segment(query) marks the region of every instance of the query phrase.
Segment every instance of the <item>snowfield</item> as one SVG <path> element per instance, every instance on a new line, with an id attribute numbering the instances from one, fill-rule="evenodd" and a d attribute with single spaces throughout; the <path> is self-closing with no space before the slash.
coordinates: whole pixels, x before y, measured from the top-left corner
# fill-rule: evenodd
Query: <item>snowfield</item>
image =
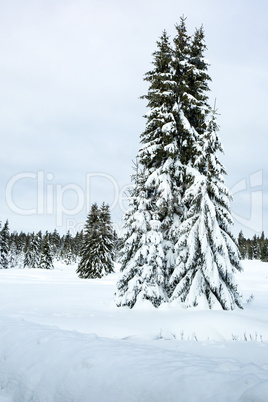
<path id="1" fill-rule="evenodd" d="M 79 279 L 75 272 L 76 267 L 57 263 L 55 269 L 51 271 L 36 269 L 16 269 L 0 270 L 0 402 L 134 402 L 241 401 L 268 402 L 268 264 L 257 261 L 243 261 L 244 273 L 237 275 L 244 298 L 244 310 L 224 311 L 219 310 L 207 311 L 200 309 L 183 309 L 176 305 L 161 306 L 158 310 L 146 303 L 132 309 L 115 307 L 113 300 L 118 273 L 101 279 L 89 280 Z"/>

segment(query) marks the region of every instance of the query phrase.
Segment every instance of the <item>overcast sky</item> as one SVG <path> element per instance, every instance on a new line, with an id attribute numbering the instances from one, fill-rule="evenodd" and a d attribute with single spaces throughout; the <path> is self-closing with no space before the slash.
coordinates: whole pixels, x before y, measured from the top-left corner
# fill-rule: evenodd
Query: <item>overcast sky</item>
<path id="1" fill-rule="evenodd" d="M 132 163 L 139 148 L 139 136 L 145 126 L 146 102 L 138 98 L 147 92 L 147 83 L 143 81 L 144 74 L 151 68 L 152 54 L 156 48 L 155 43 L 165 28 L 172 39 L 175 34 L 174 26 L 182 15 L 187 17 L 188 34 L 193 34 L 196 27 L 204 26 L 207 47 L 206 58 L 210 61 L 211 91 L 211 103 L 217 98 L 221 139 L 226 153 L 221 158 L 227 169 L 227 185 L 234 191 L 232 209 L 235 220 L 234 234 L 241 229 L 249 236 L 264 229 L 268 237 L 267 204 L 268 200 L 267 115 L 268 63 L 267 45 L 268 35 L 268 4 L 266 0 L 138 0 L 0 0 L 0 131 L 1 135 L 0 156 L 1 160 L 0 183 L 0 218 L 2 222 L 9 219 L 11 229 L 26 232 L 57 229 L 62 233 L 83 227 L 89 207 L 93 201 L 111 203 L 113 219 L 119 228 L 126 203 L 123 198 L 124 190 L 130 182 Z"/>

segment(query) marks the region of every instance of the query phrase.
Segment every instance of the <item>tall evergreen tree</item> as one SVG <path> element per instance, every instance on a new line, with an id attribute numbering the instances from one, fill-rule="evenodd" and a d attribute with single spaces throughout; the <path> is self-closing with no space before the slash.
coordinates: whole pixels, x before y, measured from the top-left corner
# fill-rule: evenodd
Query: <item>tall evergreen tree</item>
<path id="1" fill-rule="evenodd" d="M 108 205 L 103 204 L 100 210 L 95 202 L 92 206 L 86 222 L 83 237 L 81 252 L 81 258 L 78 267 L 77 272 L 80 278 L 100 278 L 109 273 L 113 272 L 113 232 Z"/>
<path id="2" fill-rule="evenodd" d="M 145 130 L 141 136 L 141 148 L 138 155 L 139 171 L 135 176 L 134 187 L 130 195 L 130 208 L 124 218 L 126 231 L 121 256 L 122 274 L 117 285 L 116 305 L 133 307 L 138 300 L 148 299 L 156 308 L 165 301 L 177 299 L 189 306 L 205 303 L 210 308 L 219 305 L 226 310 L 241 304 L 233 274 L 241 269 L 236 245 L 230 231 L 231 220 L 229 203 L 230 196 L 222 176 L 225 172 L 216 155 L 221 149 L 214 115 L 208 124 L 207 119 L 210 110 L 207 93 L 209 77 L 207 73 L 207 63 L 204 58 L 205 45 L 203 28 L 198 29 L 191 39 L 187 34 L 184 17 L 176 27 L 176 35 L 174 39 L 174 49 L 172 49 L 165 31 L 157 43 L 157 50 L 153 55 L 153 70 L 147 73 L 145 78 L 149 83 L 148 94 L 143 97 L 148 100 L 149 111 L 145 116 L 147 120 Z"/>
<path id="3" fill-rule="evenodd" d="M 184 215 L 184 207 L 181 199 L 184 194 L 187 176 L 187 169 L 193 158 L 193 150 L 197 137 L 197 133 L 188 120 L 186 116 L 193 95 L 190 95 L 189 76 L 192 66 L 190 62 L 190 37 L 186 34 L 185 19 L 181 18 L 180 24 L 176 26 L 177 34 L 174 40 L 175 50 L 172 49 L 165 31 L 157 43 L 158 49 L 153 55 L 153 61 L 154 69 L 146 74 L 145 78 L 150 84 L 147 95 L 142 97 L 148 100 L 150 110 L 145 116 L 147 120 L 145 132 L 141 135 L 142 146 L 137 157 L 141 167 L 140 175 L 134 184 L 135 188 L 131 197 L 131 209 L 125 217 L 125 224 L 127 228 L 124 247 L 121 260 L 123 274 L 118 283 L 117 304 L 133 306 L 137 299 L 149 299 L 156 307 L 167 300 L 170 292 L 169 277 L 175 268 L 174 247 L 177 240 L 179 227 Z M 156 243 L 152 248 L 152 238 Z"/>

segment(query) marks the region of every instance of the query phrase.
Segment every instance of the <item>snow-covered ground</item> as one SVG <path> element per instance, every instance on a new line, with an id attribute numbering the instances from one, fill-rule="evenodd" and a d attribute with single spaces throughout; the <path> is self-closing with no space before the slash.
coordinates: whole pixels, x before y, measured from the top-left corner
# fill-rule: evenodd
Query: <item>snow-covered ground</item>
<path id="1" fill-rule="evenodd" d="M 254 401 L 268 401 L 268 264 L 257 261 L 244 261 L 244 273 L 237 275 L 245 299 L 244 310 L 227 311 L 184 310 L 175 305 L 168 305 L 155 309 L 146 303 L 133 309 L 115 307 L 113 300 L 117 273 L 100 280 L 84 280 L 77 277 L 74 267 L 57 264 L 55 270 L 25 269 L 0 270 L 0 402 L 72 402 L 121 402 Z"/>

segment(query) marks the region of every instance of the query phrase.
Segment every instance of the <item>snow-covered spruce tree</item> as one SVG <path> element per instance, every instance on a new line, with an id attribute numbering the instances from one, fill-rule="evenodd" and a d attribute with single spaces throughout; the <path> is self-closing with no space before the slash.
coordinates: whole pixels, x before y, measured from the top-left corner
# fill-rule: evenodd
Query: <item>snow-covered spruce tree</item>
<path id="1" fill-rule="evenodd" d="M 17 268 L 23 268 L 24 254 L 23 250 L 24 246 L 24 244 L 23 243 L 19 241 L 20 235 L 16 232 L 14 232 L 10 234 L 9 243 L 9 266 L 12 268 L 16 267 Z"/>
<path id="2" fill-rule="evenodd" d="M 9 250 L 9 267 L 12 268 L 13 268 L 19 265 L 18 263 L 17 254 L 17 249 L 14 241 L 12 240 L 10 241 Z"/>
<path id="3" fill-rule="evenodd" d="M 40 260 L 40 251 L 41 245 L 39 239 L 39 237 L 33 233 L 32 234 L 29 240 L 29 244 L 27 246 L 25 250 L 24 259 L 24 267 L 31 268 L 38 268 Z"/>
<path id="4" fill-rule="evenodd" d="M 220 281 L 219 288 L 214 292 L 218 297 L 218 304 L 223 308 L 228 309 L 240 304 L 233 273 L 240 268 L 237 250 L 229 230 L 230 220 L 229 194 L 222 179 L 223 169 L 216 157 L 216 152 L 221 149 L 219 141 L 215 140 L 215 150 L 206 147 L 210 137 L 216 135 L 214 115 L 208 126 L 207 117 L 210 111 L 207 94 L 209 77 L 207 73 L 207 64 L 203 55 L 205 48 L 203 27 L 197 30 L 191 39 L 187 34 L 184 17 L 176 27 L 177 34 L 174 40 L 174 49 L 171 48 L 165 31 L 157 44 L 158 48 L 154 55 L 153 70 L 146 74 L 145 79 L 151 83 L 146 97 L 150 110 L 146 115 L 147 121 L 146 128 L 141 137 L 142 146 L 138 155 L 140 169 L 135 178 L 133 190 L 130 195 L 130 208 L 124 218 L 126 232 L 121 256 L 122 274 L 117 286 L 116 305 L 133 307 L 139 299 L 148 299 L 156 308 L 164 301 L 177 298 L 188 305 L 198 305 L 199 296 L 206 300 L 206 305 L 210 307 L 217 303 L 207 289 L 215 290 L 213 279 L 210 288 L 204 285 L 200 289 L 191 285 L 195 274 L 191 277 L 191 270 L 197 273 L 196 279 L 202 276 L 200 263 L 209 270 L 211 265 L 209 253 L 199 252 L 201 243 L 196 237 L 201 231 L 203 221 L 207 223 L 210 211 L 215 210 L 215 226 L 217 222 L 221 236 L 217 245 L 217 256 L 213 255 L 217 260 L 222 252 L 222 258 L 229 257 L 226 266 L 217 264 Z M 210 160 L 209 165 L 214 161 L 219 169 L 212 176 L 202 165 Z M 225 300 L 225 289 L 231 301 Z M 208 242 L 214 254 L 214 246 Z M 215 194 L 210 190 L 211 186 L 215 190 Z M 191 234 L 192 242 L 187 238 Z M 198 227 L 200 231 L 195 233 Z M 199 282 L 195 280 L 194 285 Z"/>
<path id="5" fill-rule="evenodd" d="M 75 259 L 75 263 L 78 259 L 80 254 L 81 247 L 83 236 L 83 231 L 79 231 L 81 232 L 77 232 L 73 240 L 73 251 Z"/>
<path id="6" fill-rule="evenodd" d="M 63 260 L 67 266 L 75 262 L 75 256 L 72 249 L 72 240 L 73 240 L 69 230 L 68 231 L 65 237 L 64 238 L 64 242 L 63 244 L 62 255 Z"/>
<path id="7" fill-rule="evenodd" d="M 6 221 L 4 226 L 0 233 L 0 268 L 6 269 L 9 268 L 9 226 L 8 221 Z"/>
<path id="8" fill-rule="evenodd" d="M 124 217 L 125 223 L 125 231 L 124 246 L 121 252 L 122 275 L 117 285 L 116 304 L 132 308 L 138 300 L 149 300 L 156 308 L 162 303 L 168 301 L 167 290 L 168 278 L 173 269 L 174 257 L 173 242 L 177 228 L 180 222 L 180 192 L 178 186 L 180 172 L 179 151 L 179 136 L 178 129 L 180 117 L 180 106 L 177 102 L 177 84 L 174 80 L 173 53 L 165 30 L 157 43 L 157 49 L 153 54 L 153 63 L 154 69 L 145 75 L 145 80 L 150 83 L 148 94 L 142 97 L 148 100 L 149 112 L 144 116 L 147 120 L 145 130 L 141 136 L 141 148 L 138 154 L 139 170 L 134 177 L 134 187 L 130 195 L 130 208 Z"/>
<path id="9" fill-rule="evenodd" d="M 173 289 L 171 300 L 177 299 L 188 307 L 198 306 L 213 308 L 232 309 L 236 306 L 241 307 L 241 297 L 238 292 L 234 274 L 242 269 L 240 263 L 238 250 L 230 231 L 232 220 L 230 212 L 230 193 L 226 187 L 223 175 L 227 172 L 217 158 L 217 151 L 223 151 L 218 136 L 218 129 L 214 112 L 206 130 L 199 140 L 195 165 L 191 171 L 189 167 L 191 185 L 187 189 L 184 196 L 184 204 L 188 206 L 186 218 L 180 227 L 178 241 L 176 246 L 177 256 L 177 265 L 170 279 L 170 284 Z"/>
<path id="10" fill-rule="evenodd" d="M 81 251 L 81 258 L 78 267 L 77 272 L 80 278 L 100 278 L 109 273 L 113 272 L 113 252 L 114 254 L 113 246 L 113 230 L 110 215 L 109 206 L 104 204 L 99 209 L 96 203 L 92 205 L 92 206 L 85 225 Z"/>
<path id="11" fill-rule="evenodd" d="M 59 262 L 60 256 L 60 236 L 56 229 L 55 229 L 51 235 L 50 238 L 50 240 L 52 248 L 52 253 L 55 259 L 57 259 Z"/>
<path id="12" fill-rule="evenodd" d="M 111 220 L 111 216 L 108 204 L 103 203 L 100 208 L 99 218 L 100 222 L 101 230 L 100 235 L 101 233 L 101 240 L 103 251 L 102 249 L 101 256 L 106 274 L 113 272 L 114 268 L 115 252 L 115 240 L 113 226 Z"/>
<path id="13" fill-rule="evenodd" d="M 30 248 L 30 245 L 31 239 L 30 239 L 25 246 L 24 250 L 24 254 L 23 267 L 25 268 L 29 268 L 31 263 L 32 257 L 32 252 Z"/>
<path id="14" fill-rule="evenodd" d="M 268 242 L 266 241 L 264 242 L 263 243 L 261 247 L 260 260 L 264 262 L 268 262 Z"/>
<path id="15" fill-rule="evenodd" d="M 260 247 L 258 239 L 256 235 L 256 233 L 253 237 L 252 252 L 252 259 L 260 259 L 261 250 Z"/>
<path id="16" fill-rule="evenodd" d="M 247 241 L 243 234 L 242 229 L 239 233 L 238 238 L 238 246 L 242 261 L 248 257 L 247 252 Z"/>
<path id="17" fill-rule="evenodd" d="M 40 257 L 39 266 L 38 267 L 42 269 L 52 269 L 54 268 L 53 264 L 53 260 L 50 243 L 49 242 L 48 234 L 47 232 L 43 239 L 41 253 Z"/>

